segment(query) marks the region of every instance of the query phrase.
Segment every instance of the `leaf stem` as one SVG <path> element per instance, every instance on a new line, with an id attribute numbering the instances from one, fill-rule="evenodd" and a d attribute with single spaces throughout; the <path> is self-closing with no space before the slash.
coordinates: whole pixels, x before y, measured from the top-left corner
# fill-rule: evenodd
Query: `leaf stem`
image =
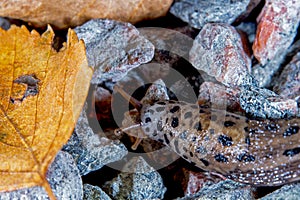
<path id="1" fill-rule="evenodd" d="M 50 200 L 57 200 L 57 199 L 49 183 L 46 179 L 47 178 L 44 178 L 43 185 L 42 185 L 46 191 Z"/>

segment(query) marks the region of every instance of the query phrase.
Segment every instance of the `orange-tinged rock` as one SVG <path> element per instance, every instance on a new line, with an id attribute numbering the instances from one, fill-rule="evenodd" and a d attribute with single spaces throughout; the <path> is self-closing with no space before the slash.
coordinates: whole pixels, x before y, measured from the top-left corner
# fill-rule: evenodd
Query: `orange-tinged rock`
<path id="1" fill-rule="evenodd" d="M 105 18 L 134 23 L 146 19 L 153 19 L 165 15 L 173 1 L 174 0 L 82 0 L 78 1 L 70 0 L 66 0 L 62 1 L 58 0 L 24 0 L 20 1 L 10 0 L 0 1 L 0 16 L 20 19 L 31 23 L 37 27 L 42 27 L 49 24 L 61 29 L 71 26 L 76 26 L 82 24 L 90 19 L 101 18 Z"/>
<path id="2" fill-rule="evenodd" d="M 253 51 L 254 55 L 261 64 L 264 65 L 270 60 L 282 55 L 291 44 L 293 40 L 297 33 L 297 28 L 299 24 L 300 18 L 300 4 L 298 0 L 266 0 L 265 5 L 260 15 L 257 20 L 259 24 L 257 29 L 256 36 L 253 46 Z"/>
<path id="3" fill-rule="evenodd" d="M 195 68 L 205 71 L 209 75 L 215 77 L 217 81 L 222 82 L 226 86 L 235 88 L 244 85 L 248 85 L 255 84 L 255 80 L 249 74 L 251 63 L 249 56 L 244 49 L 243 40 L 237 31 L 233 26 L 227 24 L 221 23 L 207 23 L 201 30 L 195 39 L 192 47 L 189 53 L 189 60 Z"/>

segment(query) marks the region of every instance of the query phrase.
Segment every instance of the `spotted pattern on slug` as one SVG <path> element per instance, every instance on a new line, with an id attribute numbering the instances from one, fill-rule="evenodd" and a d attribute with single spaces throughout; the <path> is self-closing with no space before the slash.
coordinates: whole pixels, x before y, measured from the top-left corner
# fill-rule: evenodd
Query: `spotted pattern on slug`
<path id="1" fill-rule="evenodd" d="M 141 111 L 142 128 L 146 135 L 171 147 L 175 152 L 188 161 L 205 170 L 217 172 L 237 181 L 257 185 L 279 185 L 293 181 L 300 180 L 300 118 L 273 120 L 252 120 L 245 117 L 223 111 L 210 109 L 208 106 L 200 106 L 183 102 L 167 101 L 158 102 L 153 105 L 144 105 Z"/>

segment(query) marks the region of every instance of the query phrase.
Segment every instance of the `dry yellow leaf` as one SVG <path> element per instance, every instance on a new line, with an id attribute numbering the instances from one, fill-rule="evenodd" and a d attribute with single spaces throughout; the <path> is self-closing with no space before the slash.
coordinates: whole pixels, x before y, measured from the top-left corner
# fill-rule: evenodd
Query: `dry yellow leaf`
<path id="1" fill-rule="evenodd" d="M 92 73 L 92 69 L 88 67 L 87 59 L 85 53 L 85 48 L 83 42 L 79 41 L 74 31 L 70 30 L 68 33 L 68 40 L 62 49 L 58 52 L 53 49 L 51 45 L 53 40 L 54 34 L 50 26 L 46 32 L 40 35 L 35 31 L 30 32 L 24 27 L 11 26 L 13 27 L 7 31 L 0 29 L 0 191 L 9 191 L 25 187 L 38 186 L 43 186 L 48 193 L 50 198 L 54 199 L 55 197 L 45 177 L 49 165 L 53 160 L 57 153 L 67 141 L 72 133 L 73 129 L 78 118 L 87 94 Z"/>
<path id="2" fill-rule="evenodd" d="M 169 9 L 173 1 L 174 0 L 79 0 L 81 1 L 67 0 L 62 1 L 60 0 L 24 0 L 20 1 L 10 0 L 2 0 L 0 3 L 0 16 L 21 19 L 25 21 L 30 22 L 37 27 L 41 27 L 51 23 L 53 25 L 57 28 L 65 28 L 71 26 L 77 26 L 91 19 L 100 18 L 105 18 L 134 23 L 146 19 L 153 19 L 165 15 Z"/>

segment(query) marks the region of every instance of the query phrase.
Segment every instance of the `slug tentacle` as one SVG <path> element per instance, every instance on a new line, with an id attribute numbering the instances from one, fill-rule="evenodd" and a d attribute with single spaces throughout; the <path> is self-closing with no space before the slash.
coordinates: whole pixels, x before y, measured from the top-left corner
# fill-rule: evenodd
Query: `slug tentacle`
<path id="1" fill-rule="evenodd" d="M 130 104 L 131 104 L 139 111 L 141 110 L 142 106 L 143 106 L 141 102 L 132 97 L 123 90 L 120 86 L 116 85 L 114 87 L 114 91 L 116 91 L 120 93 L 126 100 L 130 102 Z"/>
<path id="2" fill-rule="evenodd" d="M 131 133 L 127 135 L 130 135 L 136 138 L 136 141 L 135 142 L 131 147 L 132 150 L 136 150 L 140 143 L 141 143 L 142 139 L 146 137 L 146 135 L 141 131 L 137 131 L 139 132 L 129 132 Z M 115 135 L 120 136 L 122 132 L 125 132 L 133 129 L 140 128 L 141 128 L 142 125 L 139 123 L 140 124 L 135 124 L 128 127 L 120 128 L 115 130 L 114 133 Z M 132 135 L 135 133 L 137 133 L 137 135 Z"/>

